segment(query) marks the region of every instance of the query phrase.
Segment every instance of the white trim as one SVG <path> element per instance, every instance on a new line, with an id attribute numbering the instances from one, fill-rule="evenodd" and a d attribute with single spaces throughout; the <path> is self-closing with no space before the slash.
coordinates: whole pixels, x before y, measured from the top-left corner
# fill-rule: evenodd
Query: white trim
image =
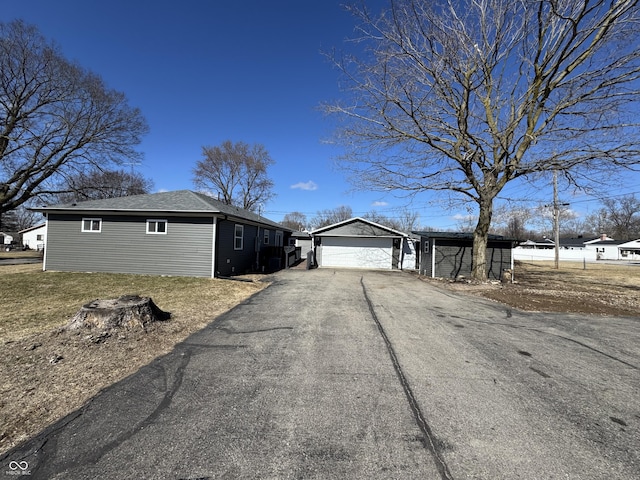
<path id="1" fill-rule="evenodd" d="M 244 249 L 244 225 L 242 224 L 236 224 L 238 223 L 234 224 L 234 244 L 233 242 L 234 251 L 240 251 Z M 237 234 L 238 232 L 238 227 L 240 227 L 241 231 L 241 235 L 239 238 Z M 238 238 L 241 240 L 241 244 L 239 248 L 237 245 L 237 242 Z"/>
<path id="2" fill-rule="evenodd" d="M 166 235 L 168 231 L 168 220 L 166 219 L 147 219 L 146 222 L 146 234 L 157 235 Z M 149 227 L 151 223 L 155 223 L 155 225 L 156 231 L 151 231 Z M 158 231 L 158 225 L 164 223 L 164 231 Z"/>
<path id="3" fill-rule="evenodd" d="M 211 274 L 211 278 L 215 278 L 216 251 L 216 247 L 217 225 L 217 217 L 213 216 L 212 237 L 212 257 Z"/>
<path id="4" fill-rule="evenodd" d="M 433 242 L 432 240 L 430 247 L 432 260 L 431 258 L 432 266 L 432 273 L 431 277 L 436 279 L 435 272 L 435 268 L 436 264 L 435 260 L 436 248 L 436 239 L 432 238 Z"/>
<path id="5" fill-rule="evenodd" d="M 49 248 L 47 242 L 46 244 L 45 242 L 42 268 L 42 271 L 46 271 L 47 257 Z M 47 220 L 45 223 L 45 241 L 46 243 L 46 239 L 48 239 L 48 218 L 45 213 L 45 218 L 46 216 Z"/>
<path id="6" fill-rule="evenodd" d="M 102 222 L 102 218 L 94 217 L 83 217 L 81 223 L 81 232 L 84 233 L 101 233 Z M 85 224 L 86 220 L 91 222 L 91 227 L 93 227 L 93 222 L 97 221 L 99 226 L 100 227 L 96 230 L 92 228 L 88 230 L 86 229 L 85 228 Z"/>
<path id="7" fill-rule="evenodd" d="M 310 232 L 313 235 L 317 235 L 324 231 L 339 227 L 349 223 L 360 221 L 370 225 L 375 226 L 392 233 L 397 235 L 387 235 L 391 237 L 398 236 L 405 237 L 409 235 L 391 228 L 381 224 L 365 219 L 361 217 L 352 217 L 352 218 L 326 226 L 317 229 Z M 383 235 L 371 235 L 374 237 L 383 237 Z M 360 235 L 344 235 L 347 236 L 362 236 Z M 333 234 L 329 234 L 329 236 L 340 236 Z"/>

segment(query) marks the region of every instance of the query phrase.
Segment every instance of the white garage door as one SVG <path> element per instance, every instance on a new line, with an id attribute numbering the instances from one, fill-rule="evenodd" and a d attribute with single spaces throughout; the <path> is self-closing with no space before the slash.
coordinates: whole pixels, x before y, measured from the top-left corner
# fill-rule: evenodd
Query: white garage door
<path id="1" fill-rule="evenodd" d="M 321 241 L 322 243 L 320 266 L 325 267 L 344 267 L 359 268 L 392 269 L 392 264 L 393 240 L 389 238 L 334 237 L 323 237 Z"/>

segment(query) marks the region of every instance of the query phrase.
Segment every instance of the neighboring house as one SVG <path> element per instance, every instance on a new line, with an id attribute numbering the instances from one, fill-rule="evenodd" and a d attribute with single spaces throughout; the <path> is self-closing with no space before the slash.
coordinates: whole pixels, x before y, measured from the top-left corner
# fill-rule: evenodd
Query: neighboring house
<path id="1" fill-rule="evenodd" d="M 525 250 L 540 250 L 553 249 L 555 245 L 554 241 L 546 237 L 542 239 L 544 240 L 538 241 L 528 240 L 524 242 L 519 243 L 515 248 Z"/>
<path id="2" fill-rule="evenodd" d="M 627 242 L 618 245 L 619 255 L 620 260 L 640 260 L 640 239 Z"/>
<path id="3" fill-rule="evenodd" d="M 586 240 L 582 237 L 564 239 L 560 239 L 559 260 L 564 261 L 585 261 L 608 260 L 617 260 L 622 259 L 619 247 L 622 242 L 616 241 L 604 234 L 599 237 L 591 240 Z M 549 239 L 545 239 L 541 242 L 536 242 L 528 241 L 520 244 L 514 250 L 514 259 L 527 261 L 538 260 L 555 260 L 555 245 L 553 241 Z"/>
<path id="4" fill-rule="evenodd" d="M 419 236 L 420 260 L 419 273 L 428 277 L 437 278 L 447 278 L 470 277 L 472 269 L 473 234 L 469 233 L 443 232 L 424 232 L 414 231 L 413 234 Z M 487 249 L 487 274 L 489 279 L 501 280 L 502 272 L 507 269 L 513 269 L 513 257 L 512 252 L 514 240 L 495 235 L 489 235 Z"/>
<path id="5" fill-rule="evenodd" d="M 42 207 L 32 209 L 44 213 L 47 219 L 47 239 L 43 268 L 47 270 L 104 272 L 205 277 L 226 276 L 254 271 L 273 270 L 284 266 L 284 245 L 288 245 L 291 230 L 252 212 L 228 205 L 208 196 L 188 190 L 183 190 Z"/>
<path id="6" fill-rule="evenodd" d="M 600 237 L 589 241 L 584 242 L 586 250 L 595 251 L 596 259 L 599 260 L 619 260 L 619 251 L 618 247 L 622 242 L 613 239 L 604 234 Z"/>
<path id="7" fill-rule="evenodd" d="M 415 264 L 415 260 L 411 260 L 412 251 L 408 235 L 390 228 L 362 218 L 357 217 L 317 229 L 311 232 L 314 242 L 314 250 L 316 263 L 320 267 L 336 267 L 378 269 L 399 269 L 407 265 Z"/>
<path id="8" fill-rule="evenodd" d="M 529 261 L 544 260 L 549 261 L 555 260 L 555 242 L 551 239 L 545 237 L 542 241 L 534 241 L 528 240 L 517 245 L 513 250 L 514 260 Z M 559 260 L 564 261 L 596 261 L 596 256 L 595 250 L 590 250 L 585 247 L 585 240 L 582 236 L 575 238 L 560 238 Z"/>
<path id="9" fill-rule="evenodd" d="M 13 235 L 7 234 L 9 233 L 0 232 L 0 245 L 4 245 L 9 246 L 13 244 L 14 239 Z"/>
<path id="10" fill-rule="evenodd" d="M 46 223 L 42 223 L 23 230 L 19 232 L 22 237 L 22 245 L 28 249 L 37 250 L 44 250 L 46 243 Z"/>

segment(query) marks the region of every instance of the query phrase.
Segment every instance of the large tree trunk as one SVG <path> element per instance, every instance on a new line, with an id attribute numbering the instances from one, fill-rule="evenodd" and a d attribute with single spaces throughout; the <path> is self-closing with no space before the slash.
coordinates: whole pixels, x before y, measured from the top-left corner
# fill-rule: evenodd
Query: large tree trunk
<path id="1" fill-rule="evenodd" d="M 109 330 L 117 328 L 123 328 L 127 329 L 140 328 L 145 329 L 148 324 L 155 321 L 167 320 L 171 314 L 163 311 L 157 307 L 151 298 L 134 295 L 125 295 L 116 299 L 100 300 L 95 300 L 85 305 L 78 311 L 65 328 L 69 330 L 84 328 L 95 328 L 103 330 Z"/>
<path id="2" fill-rule="evenodd" d="M 493 208 L 493 201 L 479 201 L 479 213 L 478 222 L 473 234 L 472 265 L 472 280 L 483 282 L 486 281 L 488 276 L 487 267 L 487 260 L 486 255 L 488 240 L 488 234 L 491 223 Z"/>

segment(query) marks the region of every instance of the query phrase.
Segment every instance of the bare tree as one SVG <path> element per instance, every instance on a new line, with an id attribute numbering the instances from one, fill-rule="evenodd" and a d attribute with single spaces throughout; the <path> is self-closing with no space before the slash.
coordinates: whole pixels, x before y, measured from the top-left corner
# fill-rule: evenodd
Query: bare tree
<path id="1" fill-rule="evenodd" d="M 370 220 L 374 222 L 404 233 L 408 233 L 418 228 L 418 222 L 420 217 L 418 212 L 405 208 L 397 208 L 399 209 L 394 209 L 391 216 L 384 215 L 374 210 L 363 215 L 363 218 Z"/>
<path id="2" fill-rule="evenodd" d="M 398 225 L 395 219 L 389 217 L 375 210 L 372 210 L 362 215 L 362 217 L 373 222 L 393 229 L 398 229 Z"/>
<path id="3" fill-rule="evenodd" d="M 302 231 L 306 229 L 308 225 L 308 223 L 306 215 L 300 212 L 294 211 L 284 215 L 283 219 L 280 223 L 284 226 L 289 228 L 295 231 Z"/>
<path id="4" fill-rule="evenodd" d="M 196 188 L 215 194 L 225 203 L 253 211 L 274 197 L 273 189 L 274 183 L 268 176 L 267 169 L 275 163 L 263 145 L 257 144 L 250 146 L 243 142 L 233 143 L 228 139 L 219 146 L 206 146 L 202 148 L 202 159 L 198 161 L 193 172 L 193 181 Z"/>
<path id="5" fill-rule="evenodd" d="M 46 41 L 36 28 L 18 20 L 8 24 L 0 23 L 0 215 L 22 205 L 33 197 L 59 193 L 65 176 L 78 174 L 94 168 L 104 168 L 121 163 L 123 159 L 136 160 L 142 155 L 134 149 L 147 131 L 147 125 L 139 110 L 128 105 L 124 94 L 108 89 L 98 76 L 65 59 L 55 45 Z"/>
<path id="6" fill-rule="evenodd" d="M 339 114 L 345 121 L 338 136 L 349 149 L 343 165 L 363 189 L 400 190 L 410 194 L 429 190 L 454 192 L 475 203 L 478 218 L 474 231 L 472 278 L 486 280 L 486 245 L 493 214 L 494 200 L 506 185 L 522 177 L 532 178 L 555 168 L 575 184 L 605 175 L 619 167 L 632 167 L 640 162 L 636 116 L 640 70 L 640 38 L 638 0 L 392 0 L 389 9 L 374 17 L 365 6 L 350 9 L 361 20 L 358 57 L 332 56 L 345 78 L 353 102 L 325 105 L 327 112 Z"/>
<path id="7" fill-rule="evenodd" d="M 316 229 L 336 223 L 347 220 L 353 217 L 353 212 L 351 207 L 347 206 L 340 206 L 333 209 L 327 209 L 318 211 L 316 215 L 312 220 L 311 225 L 313 229 Z"/>
<path id="8" fill-rule="evenodd" d="M 11 232 L 17 232 L 33 226 L 40 222 L 44 221 L 42 214 L 33 211 L 26 208 L 27 203 L 13 210 L 6 212 L 0 219 L 0 230 L 3 230 Z"/>
<path id="9" fill-rule="evenodd" d="M 129 196 L 150 193 L 154 184 L 152 180 L 135 171 L 129 172 L 125 170 L 109 170 L 105 171 L 96 169 L 86 173 L 80 173 L 66 180 L 66 192 L 58 195 L 58 202 L 72 202 Z"/>
<path id="10" fill-rule="evenodd" d="M 493 220 L 493 226 L 492 230 L 507 237 L 521 241 L 525 240 L 532 234 L 527 228 L 527 223 L 531 221 L 532 213 L 529 209 L 523 208 L 513 208 L 503 205 L 495 209 Z"/>
<path id="11" fill-rule="evenodd" d="M 599 217 L 604 220 L 604 225 L 600 225 L 600 230 L 599 234 L 605 233 L 609 234 L 617 240 L 629 240 L 638 238 L 640 235 L 640 202 L 633 194 L 618 198 L 606 198 L 602 200 L 603 208 L 600 213 Z M 603 226 L 606 230 L 602 230 Z"/>

